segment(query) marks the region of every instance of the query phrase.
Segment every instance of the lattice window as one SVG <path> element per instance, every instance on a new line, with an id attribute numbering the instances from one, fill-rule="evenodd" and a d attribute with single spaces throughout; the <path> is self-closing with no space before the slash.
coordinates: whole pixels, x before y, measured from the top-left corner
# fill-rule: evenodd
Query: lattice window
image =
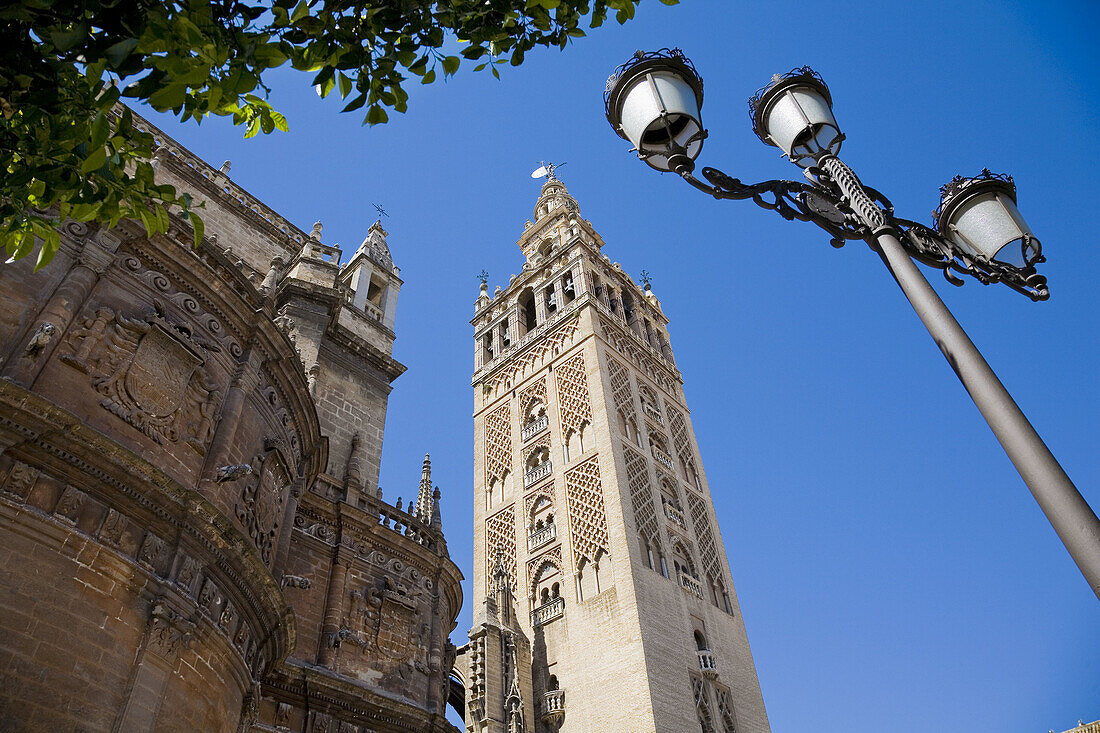
<path id="1" fill-rule="evenodd" d="M 538 401 L 545 405 L 547 401 L 547 392 L 545 379 L 540 379 L 522 391 L 519 396 L 520 408 L 521 422 L 528 419 L 528 411 L 533 402 Z"/>
<path id="2" fill-rule="evenodd" d="M 599 469 L 598 457 L 594 456 L 566 474 L 566 497 L 571 539 L 575 562 L 579 563 L 580 558 L 584 557 L 591 561 L 595 561 L 600 551 L 608 552 L 608 534 Z"/>
<path id="3" fill-rule="evenodd" d="M 686 462 L 691 460 L 692 455 L 686 422 L 682 414 L 672 409 L 667 409 L 674 447 L 678 455 Z"/>
<path id="4" fill-rule="evenodd" d="M 571 429 L 580 432 L 583 425 L 591 422 L 590 399 L 583 355 L 578 354 L 561 365 L 555 370 L 562 435 L 567 435 Z"/>
<path id="5" fill-rule="evenodd" d="M 687 497 L 692 523 L 699 546 L 703 566 L 705 571 L 715 582 L 720 582 L 722 577 L 716 544 L 711 528 L 711 524 L 704 500 L 688 491 Z"/>
<path id="6" fill-rule="evenodd" d="M 485 533 L 486 565 L 486 580 L 487 584 L 492 577 L 494 568 L 493 564 L 498 548 L 502 553 L 514 587 L 517 580 L 516 547 L 514 505 L 509 505 L 507 508 L 487 519 Z"/>
<path id="7" fill-rule="evenodd" d="M 654 506 L 652 489 L 649 478 L 646 459 L 638 453 L 630 449 L 624 449 L 627 478 L 635 520 L 639 530 L 644 533 L 651 543 L 657 548 L 660 544 L 659 528 Z"/>
<path id="8" fill-rule="evenodd" d="M 713 722 L 710 710 L 709 700 L 706 683 L 702 679 L 692 676 L 693 695 L 696 707 L 698 720 L 701 728 L 702 733 L 715 733 Z"/>
<path id="9" fill-rule="evenodd" d="M 628 370 L 613 359 L 609 359 L 608 364 L 613 398 L 616 409 L 626 417 L 631 418 L 635 417 L 635 407 Z"/>
<path id="10" fill-rule="evenodd" d="M 734 722 L 733 711 L 728 690 L 716 688 L 716 692 L 718 704 L 719 716 L 722 727 L 722 733 L 735 733 L 736 730 Z"/>
<path id="11" fill-rule="evenodd" d="M 513 469 L 513 460 L 511 430 L 511 422 L 509 412 L 509 404 L 506 403 L 488 415 L 485 422 L 485 482 L 488 486 L 494 478 L 502 479 L 505 473 L 511 473 Z"/>

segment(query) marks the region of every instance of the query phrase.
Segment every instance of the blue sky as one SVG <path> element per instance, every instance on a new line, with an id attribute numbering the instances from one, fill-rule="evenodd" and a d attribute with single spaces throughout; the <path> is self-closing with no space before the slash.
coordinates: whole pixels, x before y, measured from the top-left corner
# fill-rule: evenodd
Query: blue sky
<path id="1" fill-rule="evenodd" d="M 464 69 L 447 83 L 412 88 L 408 113 L 370 130 L 312 92 L 307 78 L 288 71 L 272 75 L 273 102 L 290 121 L 291 132 L 246 141 L 225 119 L 183 126 L 154 115 L 168 132 L 215 165 L 231 158 L 233 179 L 305 229 L 323 219 L 325 239 L 352 253 L 376 215 L 370 203 L 385 205 L 391 250 L 405 281 L 398 308 L 395 356 L 409 367 L 391 394 L 381 483 L 389 500 L 414 495 L 424 451 L 431 451 L 451 554 L 468 575 L 472 516 L 472 313 L 479 269 L 502 286 L 522 265 L 516 242 L 540 188 L 528 175 L 543 159 L 568 163 L 559 174 L 606 242 L 604 252 L 635 276 L 646 268 L 664 308 L 774 731 L 1059 731 L 1100 716 L 1100 606 L 970 400 L 880 262 L 861 242 L 836 251 L 813 225 L 788 222 L 747 202 L 717 202 L 639 163 L 604 121 L 601 95 L 607 74 L 637 48 L 682 47 L 707 84 L 702 118 L 711 133 L 699 161 L 747 181 L 797 177 L 800 172 L 752 136 L 745 101 L 775 73 L 809 63 L 831 86 L 837 119 L 848 137 L 842 155 L 866 183 L 886 193 L 902 217 L 928 222 L 942 182 L 986 167 L 1015 175 L 1021 210 L 1044 245 L 1052 298 L 1038 305 L 1002 286 L 951 286 L 934 270 L 928 276 L 1092 505 L 1100 507 L 1100 413 L 1095 176 L 1091 146 L 1100 142 L 1099 7 L 1085 2 L 760 3 L 691 1 L 672 8 L 647 0 L 627 26 L 608 25 L 564 51 L 537 51 L 499 80 Z M 453 637 L 460 644 L 470 623 L 469 597 Z"/>

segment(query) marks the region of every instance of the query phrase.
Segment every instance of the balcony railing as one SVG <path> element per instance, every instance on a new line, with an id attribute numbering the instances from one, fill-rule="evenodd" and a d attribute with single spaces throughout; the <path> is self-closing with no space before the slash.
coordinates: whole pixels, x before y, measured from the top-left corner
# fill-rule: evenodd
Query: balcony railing
<path id="1" fill-rule="evenodd" d="M 541 717 L 543 722 L 549 725 L 553 725 L 562 719 L 565 713 L 565 694 L 563 689 L 546 691 L 544 694 L 541 707 Z"/>
<path id="2" fill-rule="evenodd" d="M 536 549 L 556 539 L 556 525 L 552 523 L 541 529 L 530 532 L 528 536 L 528 547 L 529 551 Z"/>
<path id="3" fill-rule="evenodd" d="M 539 434 L 548 427 L 548 415 L 542 415 L 531 420 L 524 424 L 521 431 L 524 443 Z"/>
<path id="4" fill-rule="evenodd" d="M 715 678 L 718 674 L 716 666 L 714 653 L 709 650 L 698 650 L 697 652 L 699 667 L 703 675 L 710 678 Z"/>
<path id="5" fill-rule="evenodd" d="M 535 609 L 531 613 L 531 620 L 532 626 L 539 626 L 550 622 L 562 616 L 564 612 L 564 599 L 561 597 L 557 597 Z"/>
<path id="6" fill-rule="evenodd" d="M 668 503 L 664 503 L 665 515 L 672 521 L 682 528 L 686 529 L 686 522 L 683 512 L 679 509 Z"/>
<path id="7" fill-rule="evenodd" d="M 661 449 L 654 445 L 652 448 L 652 453 L 655 459 L 669 470 L 675 472 L 675 467 L 672 458 Z"/>
<path id="8" fill-rule="evenodd" d="M 651 403 L 642 401 L 643 410 L 647 416 L 659 423 L 662 423 L 662 414 L 660 409 Z"/>
<path id="9" fill-rule="evenodd" d="M 683 588 L 701 599 L 704 598 L 702 587 L 699 581 L 685 573 L 681 572 L 679 578 L 680 583 Z"/>
<path id="10" fill-rule="evenodd" d="M 530 470 L 524 475 L 524 482 L 525 488 L 550 475 L 552 471 L 551 461 L 547 460 Z"/>

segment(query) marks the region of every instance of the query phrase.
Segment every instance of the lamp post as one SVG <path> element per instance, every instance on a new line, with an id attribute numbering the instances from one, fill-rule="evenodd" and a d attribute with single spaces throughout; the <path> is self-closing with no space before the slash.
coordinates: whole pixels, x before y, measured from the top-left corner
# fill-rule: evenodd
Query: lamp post
<path id="1" fill-rule="evenodd" d="M 620 136 L 630 141 L 641 159 L 660 172 L 675 172 L 691 185 L 719 199 L 747 199 L 790 220 L 810 221 L 826 231 L 837 248 L 849 240 L 864 240 L 879 255 L 965 387 L 1095 593 L 1100 599 L 1100 521 L 964 331 L 917 267 L 913 259 L 941 270 L 951 284 L 962 285 L 961 273 L 985 283 L 1001 282 L 1037 301 L 1049 298 L 1046 279 L 1034 269 L 1043 260 L 1040 244 L 1017 210 L 1013 179 L 984 170 L 977 177 L 957 177 L 941 188 L 941 204 L 934 214 L 935 229 L 895 216 L 890 202 L 879 192 L 864 185 L 838 156 L 844 137 L 832 112 L 832 98 L 821 76 L 806 66 L 775 77 L 749 100 L 754 132 L 764 143 L 778 147 L 802 170 L 807 182 L 773 181 L 747 185 L 713 168 L 702 168 L 703 181 L 694 176 L 695 161 L 708 134 L 701 121 L 703 82 L 693 65 L 678 48 L 637 53 L 610 76 L 604 93 L 607 119 Z"/>

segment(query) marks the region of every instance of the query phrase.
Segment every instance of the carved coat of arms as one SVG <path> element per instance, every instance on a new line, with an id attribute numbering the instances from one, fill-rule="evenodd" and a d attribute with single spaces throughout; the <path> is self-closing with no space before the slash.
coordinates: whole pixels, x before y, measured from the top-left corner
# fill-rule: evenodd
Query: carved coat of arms
<path id="1" fill-rule="evenodd" d="M 176 442 L 183 438 L 201 454 L 213 432 L 213 413 L 219 394 L 204 366 L 207 351 L 215 351 L 219 348 L 196 338 L 188 327 L 169 321 L 162 303 L 154 300 L 155 312 L 143 318 L 132 319 L 102 307 L 84 320 L 69 338 L 74 347 L 71 353 L 61 357 L 62 361 L 90 375 L 93 388 L 102 396 L 101 405 L 159 443 Z"/>

